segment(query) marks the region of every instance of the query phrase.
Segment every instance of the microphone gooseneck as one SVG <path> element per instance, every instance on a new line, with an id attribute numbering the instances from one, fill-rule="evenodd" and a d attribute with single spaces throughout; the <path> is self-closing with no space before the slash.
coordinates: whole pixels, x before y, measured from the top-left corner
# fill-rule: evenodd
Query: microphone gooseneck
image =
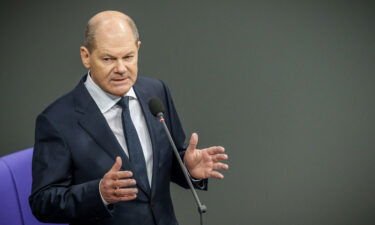
<path id="1" fill-rule="evenodd" d="M 169 141 L 173 149 L 175 155 L 182 170 L 186 180 L 193 195 L 198 208 L 198 211 L 200 215 L 200 224 L 203 225 L 203 221 L 202 214 L 206 212 L 207 211 L 207 207 L 205 205 L 201 204 L 200 200 L 194 188 L 188 171 L 181 158 L 173 140 L 168 128 L 165 122 L 164 117 L 164 113 L 165 111 L 164 106 L 162 102 L 159 98 L 153 97 L 155 98 L 150 99 L 148 103 L 149 107 L 150 110 L 153 115 L 159 119 L 159 120 L 163 125 L 163 127 L 167 135 Z"/>

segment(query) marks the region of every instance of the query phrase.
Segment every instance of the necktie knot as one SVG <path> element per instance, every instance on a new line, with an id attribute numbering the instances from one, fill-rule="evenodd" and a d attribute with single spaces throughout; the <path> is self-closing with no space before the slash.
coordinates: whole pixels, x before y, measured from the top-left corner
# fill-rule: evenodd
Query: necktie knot
<path id="1" fill-rule="evenodd" d="M 124 96 L 126 97 L 122 97 L 117 103 L 118 105 L 124 109 L 128 109 L 129 107 L 129 101 L 130 97 L 128 96 Z"/>

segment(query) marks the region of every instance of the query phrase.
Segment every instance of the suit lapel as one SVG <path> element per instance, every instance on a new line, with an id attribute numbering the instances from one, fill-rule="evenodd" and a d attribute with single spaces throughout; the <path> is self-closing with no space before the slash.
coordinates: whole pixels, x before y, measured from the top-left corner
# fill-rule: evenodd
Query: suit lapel
<path id="1" fill-rule="evenodd" d="M 155 135 L 157 135 L 155 129 L 155 128 L 158 124 L 158 123 L 157 119 L 153 116 L 149 110 L 148 103 L 149 99 L 154 96 L 150 96 L 140 88 L 138 87 L 136 83 L 133 87 L 136 94 L 139 100 L 146 122 L 150 137 L 152 145 L 153 157 L 153 170 L 151 190 L 151 196 L 154 196 L 156 191 L 156 184 L 158 168 L 159 156 L 159 151 L 157 150 L 156 143 L 156 139 Z"/>
<path id="2" fill-rule="evenodd" d="M 83 114 L 79 120 L 80 125 L 97 143 L 100 146 L 114 159 L 119 155 L 122 159 L 122 169 L 127 170 L 134 171 L 133 167 L 130 162 L 128 157 L 118 142 L 116 138 L 108 124 L 105 118 L 84 85 L 84 81 L 86 80 L 86 75 L 75 89 L 76 110 Z M 142 109 L 144 113 L 151 138 L 151 142 L 153 143 L 153 150 L 154 148 L 154 140 L 151 134 L 152 132 L 150 128 L 149 119 L 145 112 L 146 107 L 143 93 L 139 93 L 139 97 Z M 143 182 L 138 183 L 138 185 L 143 191 L 146 195 L 150 197 L 150 188 L 146 186 Z M 157 161 L 157 157 L 154 150 L 153 157 L 154 162 L 153 171 L 153 178 L 152 183 L 154 183 L 155 167 Z M 134 174 L 135 178 L 139 181 L 139 180 L 136 174 Z"/>
<path id="3" fill-rule="evenodd" d="M 130 162 L 127 156 L 124 152 L 113 133 L 103 115 L 92 98 L 84 85 L 84 81 L 86 80 L 86 75 L 81 81 L 74 91 L 76 110 L 82 114 L 78 122 L 81 127 L 89 134 L 98 145 L 114 159 L 119 155 L 122 159 L 122 169 L 127 170 L 131 170 Z"/>
<path id="4" fill-rule="evenodd" d="M 122 149 L 117 140 L 100 111 L 96 113 L 87 114 L 83 115 L 79 121 L 79 123 L 82 127 L 84 129 L 90 134 L 97 143 L 100 146 L 115 160 L 116 157 L 119 156 L 121 157 L 123 162 L 122 165 L 123 169 L 130 170 L 128 157 L 127 156 Z"/>

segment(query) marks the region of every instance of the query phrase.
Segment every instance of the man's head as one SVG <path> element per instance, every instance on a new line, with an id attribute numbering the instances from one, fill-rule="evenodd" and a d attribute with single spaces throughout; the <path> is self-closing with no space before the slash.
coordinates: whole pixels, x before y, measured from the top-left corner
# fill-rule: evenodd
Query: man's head
<path id="1" fill-rule="evenodd" d="M 104 11 L 97 14 L 90 19 L 87 25 L 84 46 L 80 47 L 81 58 L 84 66 L 89 69 L 91 76 L 95 83 L 105 91 L 113 95 L 122 96 L 129 91 L 137 79 L 138 65 L 138 53 L 140 44 L 138 32 L 135 24 L 131 18 L 121 12 L 113 11 Z"/>

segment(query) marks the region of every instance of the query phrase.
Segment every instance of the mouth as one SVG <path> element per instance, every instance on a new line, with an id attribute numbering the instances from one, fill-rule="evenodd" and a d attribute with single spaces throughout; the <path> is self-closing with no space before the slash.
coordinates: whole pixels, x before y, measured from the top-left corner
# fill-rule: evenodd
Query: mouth
<path id="1" fill-rule="evenodd" d="M 119 84 L 126 83 L 130 80 L 129 77 L 124 77 L 120 78 L 115 78 L 111 79 L 111 83 L 112 82 L 116 84 Z"/>

